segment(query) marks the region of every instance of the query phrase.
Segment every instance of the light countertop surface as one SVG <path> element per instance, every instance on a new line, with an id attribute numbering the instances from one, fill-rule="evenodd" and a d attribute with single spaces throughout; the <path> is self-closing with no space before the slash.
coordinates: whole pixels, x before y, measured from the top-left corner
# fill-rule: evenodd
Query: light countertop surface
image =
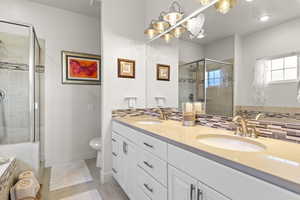
<path id="1" fill-rule="evenodd" d="M 171 144 L 176 145 L 192 152 L 211 159 L 225 165 L 279 186 L 300 194 L 300 144 L 299 144 L 261 137 L 257 138 L 245 138 L 264 145 L 267 148 L 263 151 L 257 152 L 247 152 L 228 150 L 206 145 L 198 141 L 199 137 L 210 134 L 228 135 L 233 136 L 234 132 L 197 125 L 192 127 L 186 127 L 182 126 L 182 122 L 171 120 L 161 121 L 161 124 L 146 125 L 138 123 L 139 121 L 152 118 L 148 116 L 140 116 L 138 117 L 126 117 L 113 120 L 120 123 L 121 123 L 144 133 L 165 141 Z"/>

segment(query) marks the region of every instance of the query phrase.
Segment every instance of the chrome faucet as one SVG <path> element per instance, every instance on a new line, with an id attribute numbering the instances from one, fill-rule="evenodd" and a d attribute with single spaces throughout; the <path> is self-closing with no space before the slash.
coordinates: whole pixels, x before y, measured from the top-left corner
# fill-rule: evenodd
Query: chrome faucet
<path id="1" fill-rule="evenodd" d="M 160 115 L 160 120 L 168 120 L 168 116 L 162 108 L 158 107 L 158 108 Z"/>

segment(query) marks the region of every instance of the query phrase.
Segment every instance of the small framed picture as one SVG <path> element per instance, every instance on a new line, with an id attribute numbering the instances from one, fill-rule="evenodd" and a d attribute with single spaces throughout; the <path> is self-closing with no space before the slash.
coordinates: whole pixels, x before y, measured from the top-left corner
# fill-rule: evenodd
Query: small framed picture
<path id="1" fill-rule="evenodd" d="M 157 80 L 166 81 L 170 81 L 170 67 L 171 66 L 167 65 L 158 64 L 157 67 Z"/>
<path id="2" fill-rule="evenodd" d="M 133 78 L 134 80 L 135 76 L 135 61 L 133 60 L 122 59 L 118 59 L 118 77 L 123 78 Z"/>
<path id="3" fill-rule="evenodd" d="M 81 53 L 66 51 L 62 51 L 62 83 L 65 84 L 78 84 L 95 85 L 99 85 L 100 83 L 100 79 L 101 73 L 100 75 L 101 67 L 101 57 L 102 56 L 89 54 Z"/>

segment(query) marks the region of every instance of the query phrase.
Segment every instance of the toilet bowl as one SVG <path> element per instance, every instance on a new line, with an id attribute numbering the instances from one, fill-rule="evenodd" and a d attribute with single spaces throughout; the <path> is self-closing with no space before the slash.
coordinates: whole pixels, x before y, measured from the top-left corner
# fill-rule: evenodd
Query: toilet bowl
<path id="1" fill-rule="evenodd" d="M 101 139 L 102 138 L 98 137 L 93 139 L 89 142 L 90 147 L 97 151 L 97 162 L 96 166 L 100 168 L 101 166 Z"/>

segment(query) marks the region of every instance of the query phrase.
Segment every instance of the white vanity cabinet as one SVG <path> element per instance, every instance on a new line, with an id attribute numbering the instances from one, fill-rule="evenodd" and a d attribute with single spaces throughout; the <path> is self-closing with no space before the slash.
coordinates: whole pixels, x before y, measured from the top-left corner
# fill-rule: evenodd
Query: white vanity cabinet
<path id="1" fill-rule="evenodd" d="M 230 200 L 230 199 L 212 189 L 194 178 L 193 178 L 181 171 L 169 165 L 168 170 L 168 200 Z"/>
<path id="2" fill-rule="evenodd" d="M 168 168 L 168 200 L 194 200 L 195 198 L 197 187 L 197 180 L 184 173 L 169 165 Z"/>
<path id="3" fill-rule="evenodd" d="M 184 147 L 177 146 L 156 138 L 117 122 L 113 122 L 112 144 L 113 162 L 113 176 L 123 189 L 131 200 L 300 200 L 300 195 L 299 195 L 250 175 L 241 172 L 207 158 L 203 156 L 185 149 Z"/>
<path id="4" fill-rule="evenodd" d="M 137 152 L 136 145 L 131 142 L 127 139 L 114 133 L 113 132 L 112 139 L 112 145 L 113 163 L 113 167 L 112 169 L 114 178 L 115 178 L 126 193 L 130 199 L 135 200 L 136 192 L 137 189 L 136 184 L 137 160 L 137 156 L 136 158 Z"/>

